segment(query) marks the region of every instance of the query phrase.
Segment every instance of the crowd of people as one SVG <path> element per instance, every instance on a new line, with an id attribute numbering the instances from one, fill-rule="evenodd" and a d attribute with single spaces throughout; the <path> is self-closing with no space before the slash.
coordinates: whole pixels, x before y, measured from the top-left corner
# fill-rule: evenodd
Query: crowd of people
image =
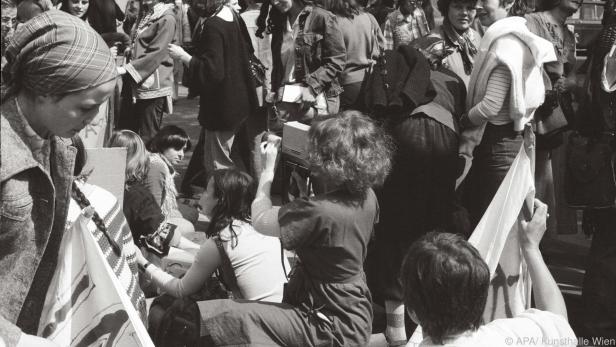
<path id="1" fill-rule="evenodd" d="M 225 284 L 231 299 L 198 300 L 200 345 L 365 346 L 380 328 L 389 346 L 406 346 L 416 325 L 423 329 L 422 346 L 517 346 L 522 338 L 577 344 L 562 294 L 543 258 L 539 245 L 548 226 L 556 223 L 555 172 L 565 166 L 552 163 L 552 152 L 565 143 L 565 130 L 573 130 L 593 143 L 607 139 L 609 178 L 603 183 L 612 204 L 585 206 L 585 228 L 594 236 L 583 291 L 585 335 L 616 338 L 616 236 L 616 215 L 616 0 L 605 1 L 602 26 L 585 67 L 576 66 L 576 40 L 566 21 L 581 7 L 581 1 L 569 0 L 437 0 L 438 20 L 431 1 L 283 0 L 191 0 L 129 0 L 124 9 L 112 0 L 2 0 L 2 67 L 0 237 L 0 346 L 54 346 L 37 332 L 68 225 L 67 214 L 72 198 L 83 208 L 90 204 L 81 189 L 87 148 L 118 147 L 127 149 L 122 210 L 130 231 L 120 245 L 97 214 L 94 224 L 107 240 L 113 264 L 124 258 L 131 272 L 126 291 L 146 323 L 144 298 L 166 294 L 176 298 L 193 298 L 216 277 Z M 519 247 L 532 281 L 534 307 L 506 320 L 482 321 L 491 278 L 486 261 L 467 240 L 479 223 L 521 150 L 530 153 L 537 195 L 531 212 L 520 214 Z M 167 272 L 146 245 L 148 238 L 171 228 L 166 245 L 194 255 L 181 279 Z M 201 128 L 199 139 L 191 139 L 184 128 L 167 124 L 182 87 L 188 88 L 188 98 L 200 98 L 195 114 Z M 294 120 L 309 126 L 303 161 L 281 152 L 283 127 Z M 190 150 L 194 151 L 179 190 L 175 184 L 179 164 Z M 197 219 L 208 221 L 205 230 L 196 229 Z M 589 71 L 580 82 L 582 67 Z"/>

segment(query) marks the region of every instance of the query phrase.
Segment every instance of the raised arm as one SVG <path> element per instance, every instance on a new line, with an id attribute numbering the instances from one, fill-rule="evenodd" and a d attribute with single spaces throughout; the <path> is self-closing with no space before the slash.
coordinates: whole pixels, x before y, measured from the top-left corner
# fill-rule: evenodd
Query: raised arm
<path id="1" fill-rule="evenodd" d="M 260 162 L 259 166 L 263 168 L 260 177 L 255 199 L 252 204 L 251 209 L 253 227 L 258 231 L 263 234 L 276 237 L 280 237 L 280 226 L 278 220 L 279 207 L 273 207 L 271 199 L 271 185 L 273 180 L 280 143 L 278 139 L 275 141 L 269 141 L 261 145 Z"/>
<path id="2" fill-rule="evenodd" d="M 551 312 L 562 316 L 567 320 L 567 312 L 563 296 L 559 289 L 557 284 L 544 261 L 541 253 L 539 249 L 539 244 L 546 230 L 547 210 L 547 205 L 536 199 L 535 200 L 535 212 L 530 222 L 522 221 L 522 226 L 520 230 L 520 240 L 522 252 L 528 266 L 533 288 L 536 307 L 541 310 Z"/>

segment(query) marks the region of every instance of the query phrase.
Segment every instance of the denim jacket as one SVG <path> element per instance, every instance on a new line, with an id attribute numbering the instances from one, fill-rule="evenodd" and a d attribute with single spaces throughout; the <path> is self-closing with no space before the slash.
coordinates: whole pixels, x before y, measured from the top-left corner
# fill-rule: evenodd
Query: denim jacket
<path id="1" fill-rule="evenodd" d="M 77 149 L 71 145 L 71 140 L 55 137 L 51 139 L 50 172 L 46 171 L 34 158 L 23 130 L 24 119 L 17 113 L 15 99 L 10 99 L 3 103 L 0 118 L 1 122 L 0 151 L 0 179 L 1 183 L 0 198 L 0 336 L 8 346 L 16 345 L 21 333 L 36 334 L 40 317 L 47 291 L 56 266 L 59 246 L 64 232 L 70 196 L 75 158 Z"/>
<path id="2" fill-rule="evenodd" d="M 303 34 L 298 36 L 295 40 L 296 64 L 303 64 L 303 66 L 296 66 L 296 70 L 306 71 L 304 82 L 317 94 L 324 91 L 328 97 L 338 96 L 342 91 L 338 78 L 344 69 L 346 62 L 346 50 L 343 37 L 334 14 L 317 6 L 306 6 L 300 16 L 307 12 L 309 13 L 306 19 Z M 276 91 L 281 87 L 284 71 L 281 56 L 281 51 L 283 40 L 283 33 L 282 24 L 272 34 L 272 58 L 273 62 L 272 75 L 272 90 Z"/>

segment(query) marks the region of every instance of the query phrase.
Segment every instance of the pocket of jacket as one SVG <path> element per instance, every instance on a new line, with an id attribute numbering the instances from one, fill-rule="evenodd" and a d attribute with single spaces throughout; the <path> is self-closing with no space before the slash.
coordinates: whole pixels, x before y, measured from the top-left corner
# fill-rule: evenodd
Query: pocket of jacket
<path id="1" fill-rule="evenodd" d="M 4 228 L 5 224 L 4 219 L 6 218 L 15 221 L 22 222 L 27 219 L 31 215 L 33 203 L 32 196 L 26 195 L 18 199 L 12 200 L 2 200 L 0 210 L 0 214 L 3 220 L 1 224 L 2 226 L 2 230 L 7 230 Z"/>
<path id="2" fill-rule="evenodd" d="M 321 58 L 322 45 L 323 35 L 315 33 L 307 33 L 303 35 L 303 41 L 305 45 L 306 52 L 308 56 L 309 61 L 313 62 L 316 60 L 320 60 Z"/>
<path id="3" fill-rule="evenodd" d="M 32 227 L 30 219 L 32 215 L 33 201 L 31 196 L 26 195 L 17 199 L 5 200 L 0 201 L 0 259 L 15 252 L 26 243 L 30 235 L 27 230 Z"/>

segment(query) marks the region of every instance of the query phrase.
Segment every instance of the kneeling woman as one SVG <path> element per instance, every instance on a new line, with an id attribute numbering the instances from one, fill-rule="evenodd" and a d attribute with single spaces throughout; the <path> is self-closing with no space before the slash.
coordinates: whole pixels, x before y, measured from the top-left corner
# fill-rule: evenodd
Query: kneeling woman
<path id="1" fill-rule="evenodd" d="M 348 111 L 337 116 L 314 122 L 309 132 L 309 150 L 312 173 L 320 189 L 315 197 L 298 199 L 281 207 L 272 207 L 270 192 L 278 150 L 275 144 L 266 144 L 262 150 L 263 167 L 256 198 L 252 206 L 253 225 L 259 232 L 279 237 L 284 248 L 296 251 L 299 261 L 288 283 L 282 305 L 221 300 L 199 302 L 202 319 L 202 331 L 212 345 L 351 346 L 366 345 L 371 334 L 372 316 L 371 297 L 366 283 L 363 266 L 369 240 L 378 217 L 378 203 L 372 187 L 382 183 L 390 167 L 391 145 L 385 133 L 370 120 L 356 111 Z"/>
<path id="2" fill-rule="evenodd" d="M 208 183 L 203 206 L 204 212 L 212 220 L 206 233 L 209 238 L 201 245 L 194 262 L 184 277 L 180 279 L 174 277 L 146 261 L 142 256 L 137 261 L 146 269 L 146 276 L 153 281 L 155 285 L 172 296 L 181 297 L 196 293 L 219 266 L 226 278 L 234 276 L 224 271 L 233 271 L 237 282 L 234 294 L 236 298 L 275 302 L 281 302 L 284 283 L 286 283 L 286 271 L 289 267 L 285 260 L 281 263 L 282 250 L 279 241 L 275 238 L 257 233 L 250 224 L 250 205 L 254 197 L 254 187 L 252 177 L 235 169 L 217 170 Z M 230 264 L 230 269 L 224 265 L 227 260 Z"/>

